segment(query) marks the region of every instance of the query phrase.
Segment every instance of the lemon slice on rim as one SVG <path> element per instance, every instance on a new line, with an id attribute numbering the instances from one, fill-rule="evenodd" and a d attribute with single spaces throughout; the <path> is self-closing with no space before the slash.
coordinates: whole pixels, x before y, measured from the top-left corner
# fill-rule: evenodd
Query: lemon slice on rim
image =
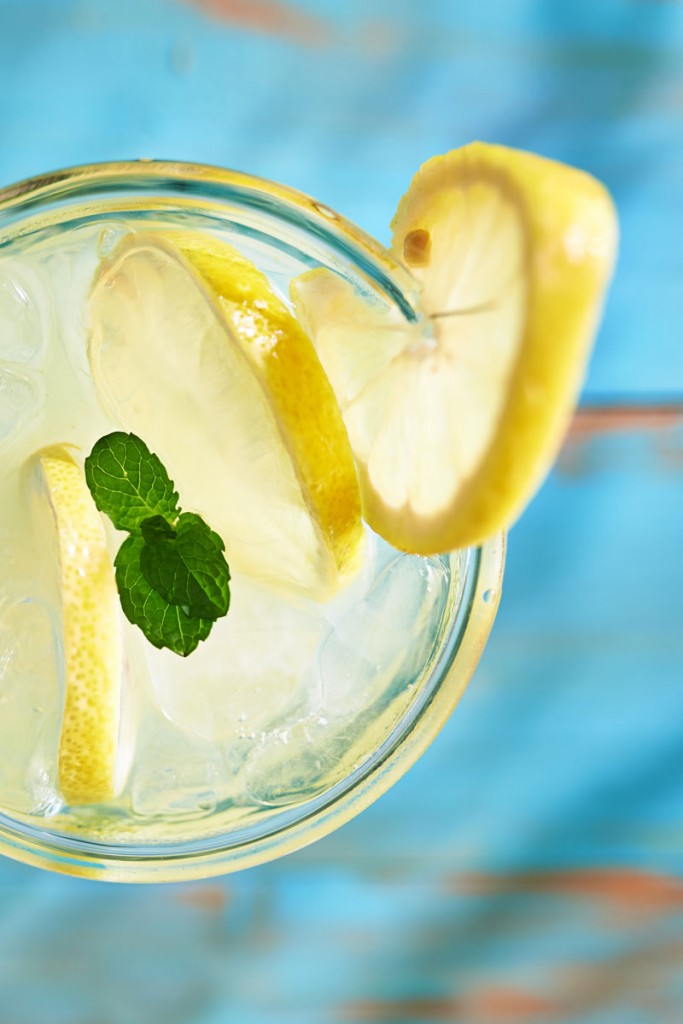
<path id="1" fill-rule="evenodd" d="M 120 607 L 111 558 L 108 552 L 103 523 L 88 489 L 83 472 L 64 448 L 57 447 L 41 452 L 39 462 L 57 529 L 64 622 L 64 653 L 66 693 L 58 757 L 60 788 L 65 801 L 70 804 L 88 804 L 103 801 L 115 795 L 115 769 L 120 710 L 121 667 Z"/>
<path id="2" fill-rule="evenodd" d="M 128 235 L 100 268 L 90 296 L 91 332 L 88 359 L 101 401 L 124 428 L 135 433 L 162 459 L 187 506 L 201 513 L 224 540 L 230 567 L 271 583 L 284 584 L 321 599 L 332 595 L 357 567 L 363 535 L 358 484 L 347 434 L 336 399 L 310 340 L 255 266 L 231 247 L 204 234 L 189 230 Z"/>
<path id="3" fill-rule="evenodd" d="M 478 543 L 515 521 L 546 474 L 560 444 L 581 383 L 615 258 L 618 222 L 607 190 L 589 175 L 568 166 L 505 147 L 476 143 L 428 161 L 417 173 L 392 222 L 394 254 L 408 266 L 421 286 L 422 322 L 406 324 L 326 270 L 311 271 L 292 283 L 292 296 L 298 315 L 310 332 L 338 397 L 356 460 L 365 518 L 378 533 L 403 550 L 429 554 Z"/>

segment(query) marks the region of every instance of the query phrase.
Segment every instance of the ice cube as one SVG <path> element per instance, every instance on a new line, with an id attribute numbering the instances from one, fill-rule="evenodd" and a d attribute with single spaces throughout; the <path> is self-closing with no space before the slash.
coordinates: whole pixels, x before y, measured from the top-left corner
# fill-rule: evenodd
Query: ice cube
<path id="1" fill-rule="evenodd" d="M 138 744 L 129 779 L 132 813 L 146 817 L 198 818 L 207 816 L 214 812 L 220 799 L 224 799 L 226 786 L 230 783 L 232 775 L 219 747 L 192 736 L 160 716 L 143 721 L 138 737 Z"/>
<path id="2" fill-rule="evenodd" d="M 348 754 L 352 738 L 342 729 L 317 714 L 264 735 L 249 756 L 241 777 L 245 791 L 254 802 L 269 806 L 283 806 L 312 798 L 327 789 L 346 775 L 353 765 L 348 765 Z"/>
<path id="3" fill-rule="evenodd" d="M 13 810 L 42 813 L 57 801 L 56 760 L 62 705 L 58 635 L 49 608 L 41 601 L 32 599 L 16 600 L 5 598 L 0 600 L 0 806 Z"/>
<path id="4" fill-rule="evenodd" d="M 149 651 L 147 657 L 154 690 L 160 706 L 169 719 L 182 728 L 208 739 L 250 739 L 276 721 L 281 721 L 303 701 L 317 702 L 315 666 L 317 649 L 327 627 L 321 611 L 308 602 L 271 592 L 239 576 L 231 581 L 231 603 L 228 615 L 216 622 L 208 639 L 197 648 L 187 660 L 167 651 Z"/>
<path id="5" fill-rule="evenodd" d="M 442 560 L 402 556 L 389 560 L 363 598 L 346 609 L 328 634 L 320 650 L 319 666 L 321 685 L 320 700 L 314 712 L 288 723 L 280 723 L 262 736 L 250 754 L 243 771 L 244 789 L 255 802 L 270 806 L 283 806 L 310 799 L 349 775 L 376 752 L 378 731 L 373 726 L 383 714 L 382 736 L 405 707 L 412 687 L 427 665 L 437 640 L 449 590 L 449 568 Z"/>
<path id="6" fill-rule="evenodd" d="M 35 298 L 36 291 L 40 284 L 28 268 L 23 268 L 19 265 L 13 265 L 12 268 L 0 268 L 0 361 L 24 364 L 34 361 L 42 349 L 43 335 L 40 316 Z"/>
<path id="7" fill-rule="evenodd" d="M 33 416 L 40 406 L 42 397 L 41 388 L 37 380 L 28 374 L 0 366 L 0 444 L 23 428 L 29 426 Z"/>
<path id="8" fill-rule="evenodd" d="M 449 569 L 441 559 L 399 555 L 386 565 L 364 597 L 341 618 L 326 640 L 320 655 L 320 672 L 322 688 L 322 708 L 325 714 L 333 716 L 352 715 L 369 706 L 383 692 L 390 696 L 414 682 L 428 661 L 436 639 L 449 588 Z"/>

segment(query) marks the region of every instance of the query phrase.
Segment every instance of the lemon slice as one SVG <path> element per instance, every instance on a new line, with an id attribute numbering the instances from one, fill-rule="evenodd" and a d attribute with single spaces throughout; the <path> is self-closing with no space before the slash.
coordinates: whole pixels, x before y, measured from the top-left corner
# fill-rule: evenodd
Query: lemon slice
<path id="1" fill-rule="evenodd" d="M 230 567 L 271 583 L 290 586 L 322 600 L 332 594 L 356 569 L 363 536 L 358 484 L 347 433 L 334 394 L 310 340 L 255 266 L 229 246 L 193 230 L 129 235 L 100 269 L 90 296 L 91 330 L 88 358 L 102 402 L 123 427 L 139 435 L 161 458 L 188 506 L 201 513 L 224 540 Z"/>
<path id="2" fill-rule="evenodd" d="M 120 709 L 121 655 L 119 601 L 111 558 L 108 552 L 103 524 L 86 484 L 83 472 L 63 447 L 42 451 L 39 461 L 57 528 L 64 621 L 64 653 L 66 693 L 58 757 L 60 788 L 65 801 L 70 804 L 88 804 L 103 801 L 115 795 L 115 768 Z"/>
<path id="3" fill-rule="evenodd" d="M 400 549 L 427 554 L 478 543 L 514 522 L 538 487 L 558 449 L 579 389 L 615 259 L 618 226 L 611 198 L 601 184 L 581 171 L 521 151 L 476 143 L 428 161 L 416 175 L 393 220 L 393 250 L 420 283 L 423 319 L 409 325 L 326 270 L 312 271 L 293 282 L 292 296 L 298 315 L 310 331 L 337 394 L 356 459 L 365 517 L 373 528 Z"/>

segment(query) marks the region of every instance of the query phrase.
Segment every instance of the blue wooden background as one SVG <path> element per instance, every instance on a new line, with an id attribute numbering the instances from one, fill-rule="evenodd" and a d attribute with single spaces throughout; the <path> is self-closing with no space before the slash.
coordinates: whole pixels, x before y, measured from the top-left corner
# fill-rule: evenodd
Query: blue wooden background
<path id="1" fill-rule="evenodd" d="M 65 879 L 7 861 L 0 863 L 0 1021 L 4 1024 L 331 1024 L 347 1022 L 502 1024 L 678 1024 L 683 1018 L 683 295 L 683 3 L 671 0 L 178 0 L 0 0 L 0 183 L 78 162 L 145 156 L 205 161 L 244 169 L 308 190 L 386 241 L 391 214 L 413 171 L 426 157 L 478 137 L 528 148 L 586 167 L 610 185 L 619 206 L 623 237 L 619 270 L 586 385 L 584 408 L 554 473 L 511 536 L 506 588 L 494 636 L 459 711 L 421 762 L 379 803 L 330 838 L 277 863 L 216 881 L 175 886 L 122 887 Z"/>

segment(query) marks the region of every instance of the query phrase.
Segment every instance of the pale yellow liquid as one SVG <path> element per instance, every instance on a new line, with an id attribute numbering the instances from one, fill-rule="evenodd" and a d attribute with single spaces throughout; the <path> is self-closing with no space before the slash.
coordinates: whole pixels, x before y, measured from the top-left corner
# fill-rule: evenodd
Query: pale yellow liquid
<path id="1" fill-rule="evenodd" d="M 25 820 L 39 819 L 43 828 L 105 837 L 111 841 L 181 839 L 241 828 L 320 796 L 365 764 L 408 708 L 431 670 L 457 603 L 465 556 L 429 559 L 399 555 L 368 531 L 364 562 L 356 578 L 331 602 L 320 604 L 233 573 L 231 609 L 189 659 L 155 649 L 121 616 L 125 649 L 122 716 L 118 760 L 118 797 L 105 807 L 65 809 L 58 789 L 57 755 L 65 682 L 61 641 L 62 613 L 55 530 L 35 466 L 35 453 L 47 445 L 69 444 L 80 462 L 102 434 L 127 427 L 104 412 L 90 374 L 87 356 L 87 294 L 101 257 L 131 225 L 92 223 L 56 237 L 37 238 L 0 259 L 0 812 Z M 281 297 L 286 298 L 288 276 L 310 267 L 244 239 L 227 238 L 262 266 Z M 108 525 L 113 559 L 121 539 Z"/>

